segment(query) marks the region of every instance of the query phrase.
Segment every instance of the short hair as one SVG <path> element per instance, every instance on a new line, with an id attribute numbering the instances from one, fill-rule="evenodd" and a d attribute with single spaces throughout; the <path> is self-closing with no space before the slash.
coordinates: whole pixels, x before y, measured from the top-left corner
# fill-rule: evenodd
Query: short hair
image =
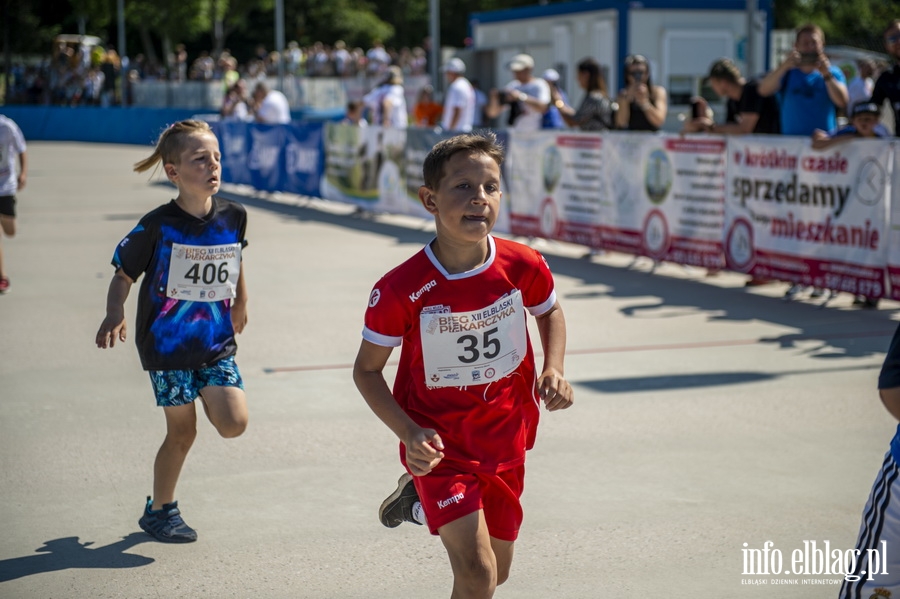
<path id="1" fill-rule="evenodd" d="M 733 61 L 727 58 L 721 58 L 713 63 L 710 68 L 708 78 L 713 79 L 718 79 L 737 84 L 742 76 L 740 71 Z"/>
<path id="2" fill-rule="evenodd" d="M 815 24 L 811 23 L 807 23 L 797 29 L 795 40 L 798 40 L 801 35 L 805 33 L 812 34 L 817 34 L 824 43 L 825 37 L 824 33 L 821 27 Z"/>
<path id="3" fill-rule="evenodd" d="M 430 189 L 437 190 L 444 175 L 444 168 L 453 155 L 462 152 L 472 154 L 483 154 L 488 156 L 496 162 L 498 166 L 502 165 L 504 157 L 504 148 L 497 140 L 496 134 L 491 131 L 480 131 L 476 133 L 464 133 L 436 143 L 423 161 L 423 177 L 425 186 Z"/>

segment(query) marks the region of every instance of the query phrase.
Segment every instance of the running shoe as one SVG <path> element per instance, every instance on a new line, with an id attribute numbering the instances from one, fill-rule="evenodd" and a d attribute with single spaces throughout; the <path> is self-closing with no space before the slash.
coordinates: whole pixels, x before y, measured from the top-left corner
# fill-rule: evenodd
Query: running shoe
<path id="1" fill-rule="evenodd" d="M 784 298 L 789 300 L 795 297 L 804 289 L 803 285 L 796 284 L 792 284 L 789 288 L 784 294 Z"/>
<path id="2" fill-rule="evenodd" d="M 422 524 L 414 519 L 412 511 L 415 503 L 420 501 L 414 486 L 412 475 L 405 473 L 398 480 L 396 490 L 384 500 L 379 509 L 379 518 L 382 524 L 389 528 L 394 528 L 405 522 L 410 522 L 420 525 Z"/>
<path id="3" fill-rule="evenodd" d="M 197 532 L 187 525 L 182 518 L 176 501 L 163 505 L 161 510 L 151 511 L 152 501 L 148 495 L 144 513 L 139 521 L 139 527 L 159 541 L 169 543 L 185 543 L 197 541 Z"/>
<path id="4" fill-rule="evenodd" d="M 6 277 L 2 277 L 0 280 L 0 294 L 5 294 L 9 292 L 10 288 L 10 280 Z"/>
<path id="5" fill-rule="evenodd" d="M 871 298 L 864 296 L 858 295 L 853 299 L 852 305 L 864 308 L 877 308 L 879 301 L 877 298 Z"/>

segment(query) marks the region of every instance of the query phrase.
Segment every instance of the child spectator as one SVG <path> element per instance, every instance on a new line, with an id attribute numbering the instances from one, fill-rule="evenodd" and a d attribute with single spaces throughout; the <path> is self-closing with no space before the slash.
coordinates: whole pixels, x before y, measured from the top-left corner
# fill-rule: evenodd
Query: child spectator
<path id="1" fill-rule="evenodd" d="M 830 133 L 819 130 L 814 131 L 812 137 L 812 148 L 819 150 L 823 150 L 853 139 L 866 138 L 880 138 L 889 136 L 887 130 L 879 124 L 880 114 L 879 106 L 870 102 L 861 102 L 852 107 L 849 125 Z M 878 307 L 879 299 L 856 294 L 852 304 L 856 306 L 873 309 Z"/>
<path id="2" fill-rule="evenodd" d="M 442 113 L 442 105 L 434 101 L 433 88 L 429 85 L 425 85 L 420 89 L 413 112 L 415 125 L 419 127 L 435 127 L 438 123 Z"/>

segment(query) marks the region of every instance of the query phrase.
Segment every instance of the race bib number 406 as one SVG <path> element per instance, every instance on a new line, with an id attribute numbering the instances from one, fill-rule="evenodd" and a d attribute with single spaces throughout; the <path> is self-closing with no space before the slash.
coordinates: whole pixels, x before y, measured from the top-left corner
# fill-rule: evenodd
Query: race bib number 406
<path id="1" fill-rule="evenodd" d="M 420 320 L 426 385 L 433 387 L 463 386 L 485 384 L 501 379 L 514 371 L 522 361 L 527 352 L 527 334 L 525 313 L 520 290 L 511 294 L 482 309 L 469 312 L 437 313 L 421 313 Z"/>
<path id="2" fill-rule="evenodd" d="M 196 246 L 173 243 L 168 276 L 167 296 L 172 298 L 191 301 L 212 302 L 234 298 L 240 271 L 241 243 L 207 246 Z"/>

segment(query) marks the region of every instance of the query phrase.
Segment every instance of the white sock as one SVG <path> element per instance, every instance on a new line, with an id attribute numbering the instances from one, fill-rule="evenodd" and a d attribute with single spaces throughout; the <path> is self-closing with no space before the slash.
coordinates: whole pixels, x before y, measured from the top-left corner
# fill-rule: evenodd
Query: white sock
<path id="1" fill-rule="evenodd" d="M 423 525 L 427 524 L 427 520 L 420 501 L 416 501 L 413 505 L 411 511 L 413 519 L 418 523 Z"/>

